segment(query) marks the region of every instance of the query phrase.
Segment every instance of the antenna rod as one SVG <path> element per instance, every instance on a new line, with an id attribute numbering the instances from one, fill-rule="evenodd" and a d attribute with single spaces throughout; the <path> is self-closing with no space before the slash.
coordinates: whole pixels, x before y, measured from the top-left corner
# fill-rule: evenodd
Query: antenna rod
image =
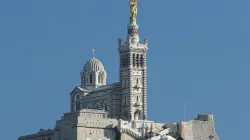
<path id="1" fill-rule="evenodd" d="M 185 99 L 184 111 L 184 121 L 186 121 L 186 101 Z"/>

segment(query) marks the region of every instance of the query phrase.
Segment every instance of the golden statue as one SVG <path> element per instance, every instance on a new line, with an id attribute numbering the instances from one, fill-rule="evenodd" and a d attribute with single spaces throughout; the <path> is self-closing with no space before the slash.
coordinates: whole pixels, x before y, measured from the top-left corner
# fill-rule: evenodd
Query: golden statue
<path id="1" fill-rule="evenodd" d="M 130 20 L 132 21 L 136 21 L 137 11 L 137 0 L 130 0 Z"/>

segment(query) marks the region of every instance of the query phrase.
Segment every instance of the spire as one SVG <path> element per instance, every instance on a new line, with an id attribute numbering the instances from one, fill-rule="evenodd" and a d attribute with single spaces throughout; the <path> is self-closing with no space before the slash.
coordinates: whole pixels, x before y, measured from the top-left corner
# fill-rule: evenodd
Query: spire
<path id="1" fill-rule="evenodd" d="M 95 51 L 96 50 L 92 49 L 92 56 L 94 59 L 95 55 Z"/>
<path id="2" fill-rule="evenodd" d="M 139 0 L 130 0 L 130 21 L 128 27 L 128 33 L 127 41 L 129 41 L 128 39 L 130 39 L 132 44 L 137 44 L 139 41 L 138 29 L 138 25 L 136 24 L 137 10 L 137 1 Z"/>

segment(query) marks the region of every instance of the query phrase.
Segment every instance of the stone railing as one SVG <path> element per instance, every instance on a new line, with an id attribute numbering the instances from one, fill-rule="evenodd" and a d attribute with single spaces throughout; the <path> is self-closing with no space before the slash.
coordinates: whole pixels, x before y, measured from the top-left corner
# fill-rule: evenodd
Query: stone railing
<path id="1" fill-rule="evenodd" d="M 123 127 L 122 132 L 127 134 L 135 138 L 136 139 L 140 139 L 142 137 L 140 133 L 133 129 L 129 128 L 124 128 Z"/>

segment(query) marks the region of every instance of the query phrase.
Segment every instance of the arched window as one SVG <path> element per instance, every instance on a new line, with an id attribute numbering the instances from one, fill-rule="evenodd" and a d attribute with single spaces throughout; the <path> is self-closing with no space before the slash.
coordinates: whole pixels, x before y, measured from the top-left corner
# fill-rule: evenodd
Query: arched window
<path id="1" fill-rule="evenodd" d="M 77 111 L 80 110 L 80 101 L 76 101 L 76 109 Z"/>
<path id="2" fill-rule="evenodd" d="M 126 67 L 127 60 L 126 55 L 125 53 L 124 58 L 124 67 Z"/>
<path id="3" fill-rule="evenodd" d="M 97 103 L 96 108 L 97 109 L 99 109 L 99 105 Z"/>
<path id="4" fill-rule="evenodd" d="M 98 82 L 100 85 L 101 81 L 101 74 L 99 72 L 98 77 Z"/>
<path id="5" fill-rule="evenodd" d="M 83 83 L 84 85 L 86 81 L 85 80 L 85 75 L 83 75 Z"/>
<path id="6" fill-rule="evenodd" d="M 135 67 L 136 63 L 135 54 L 133 54 L 133 67 Z"/>
<path id="7" fill-rule="evenodd" d="M 78 94 L 76 97 L 76 110 L 80 110 L 80 96 Z"/>
<path id="8" fill-rule="evenodd" d="M 128 67 L 129 63 L 129 54 L 126 54 L 126 67 Z"/>
<path id="9" fill-rule="evenodd" d="M 138 68 L 139 66 L 139 54 L 137 54 L 136 57 L 136 64 Z"/>
<path id="10" fill-rule="evenodd" d="M 140 60 L 140 66 L 143 67 L 144 65 L 143 55 L 141 53 Z"/>
<path id="11" fill-rule="evenodd" d="M 134 114 L 134 119 L 137 120 L 141 120 L 142 118 L 142 114 L 140 110 L 136 110 Z"/>
<path id="12" fill-rule="evenodd" d="M 103 83 L 102 76 L 102 74 L 100 72 L 98 75 L 98 83 L 101 84 Z"/>
<path id="13" fill-rule="evenodd" d="M 105 105 L 105 111 L 109 110 L 108 109 L 108 107 L 106 103 Z"/>
<path id="14" fill-rule="evenodd" d="M 134 113 L 134 118 L 135 120 L 139 120 L 139 113 L 137 112 Z"/>
<path id="15" fill-rule="evenodd" d="M 139 97 L 137 95 L 136 100 L 138 103 L 139 101 Z"/>
<path id="16" fill-rule="evenodd" d="M 120 64 L 123 69 L 124 65 L 124 55 L 121 55 L 121 58 L 120 63 L 122 64 Z"/>
<path id="17" fill-rule="evenodd" d="M 87 105 L 87 109 L 92 109 L 92 107 L 91 103 L 88 103 Z"/>
<path id="18" fill-rule="evenodd" d="M 139 78 L 136 78 L 136 83 L 138 86 L 139 82 Z"/>
<path id="19" fill-rule="evenodd" d="M 125 95 L 124 100 L 124 104 L 127 105 L 127 99 Z"/>
<path id="20" fill-rule="evenodd" d="M 92 83 L 92 74 L 90 74 L 90 83 Z"/>

